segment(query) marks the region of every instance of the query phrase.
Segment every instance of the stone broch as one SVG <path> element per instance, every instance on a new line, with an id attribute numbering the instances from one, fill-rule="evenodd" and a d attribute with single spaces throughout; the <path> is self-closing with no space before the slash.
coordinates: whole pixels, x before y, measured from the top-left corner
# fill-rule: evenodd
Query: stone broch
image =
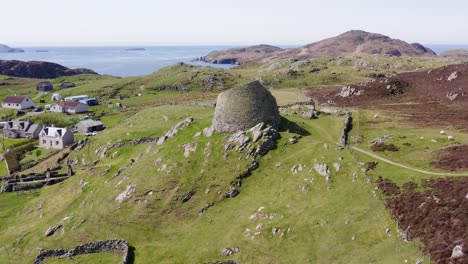
<path id="1" fill-rule="evenodd" d="M 240 86 L 238 86 L 219 95 L 217 101 L 213 123 L 214 128 L 217 132 L 230 133 L 248 129 L 262 122 L 269 124 L 275 129 L 277 129 L 280 122 L 280 117 L 276 100 L 270 92 L 258 81 L 256 81 Z"/>

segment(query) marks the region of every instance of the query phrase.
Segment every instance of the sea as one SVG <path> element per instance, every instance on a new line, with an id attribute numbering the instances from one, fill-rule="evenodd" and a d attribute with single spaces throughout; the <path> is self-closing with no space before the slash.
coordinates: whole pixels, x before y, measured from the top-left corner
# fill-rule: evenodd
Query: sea
<path id="1" fill-rule="evenodd" d="M 166 66 L 172 65 L 178 62 L 182 62 L 190 64 L 224 68 L 230 68 L 234 65 L 225 65 L 211 64 L 200 62 L 192 62 L 193 58 L 198 58 L 216 50 L 224 50 L 235 46 L 140 46 L 126 47 L 122 46 L 94 47 L 70 47 L 18 47 L 24 49 L 25 53 L 0 53 L 0 59 L 9 60 L 34 61 L 44 61 L 57 63 L 70 68 L 88 68 L 100 74 L 106 74 L 123 77 L 148 75 Z M 468 48 L 468 45 L 425 45 L 439 54 L 447 50 L 461 48 Z M 295 47 L 288 45 L 279 45 L 284 48 Z"/>

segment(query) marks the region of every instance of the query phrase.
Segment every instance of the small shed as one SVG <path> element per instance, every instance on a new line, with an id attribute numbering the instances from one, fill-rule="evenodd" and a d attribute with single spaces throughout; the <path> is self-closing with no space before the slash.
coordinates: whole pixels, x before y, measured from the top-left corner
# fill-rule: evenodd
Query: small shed
<path id="1" fill-rule="evenodd" d="M 50 82 L 39 82 L 36 87 L 37 91 L 42 92 L 52 91 L 53 89 L 53 84 Z"/>
<path id="2" fill-rule="evenodd" d="M 61 84 L 60 87 L 61 89 L 65 89 L 72 88 L 76 86 L 75 83 L 71 82 L 65 82 Z"/>
<path id="3" fill-rule="evenodd" d="M 104 127 L 101 121 L 98 121 L 90 119 L 85 119 L 87 120 L 84 120 L 75 125 L 75 130 L 81 133 L 92 132 L 96 131 L 100 131 L 104 129 Z"/>
<path id="4" fill-rule="evenodd" d="M 51 95 L 51 100 L 54 101 L 58 101 L 62 100 L 62 96 L 58 93 L 53 93 L 52 97 Z"/>
<path id="5" fill-rule="evenodd" d="M 88 99 L 83 99 L 78 101 L 89 106 L 99 105 L 98 104 L 98 100 L 95 98 L 86 98 Z"/>

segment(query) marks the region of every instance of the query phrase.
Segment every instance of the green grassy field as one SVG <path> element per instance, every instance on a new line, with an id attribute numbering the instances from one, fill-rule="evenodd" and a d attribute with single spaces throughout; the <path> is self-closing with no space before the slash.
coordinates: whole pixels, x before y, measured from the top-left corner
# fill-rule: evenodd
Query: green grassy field
<path id="1" fill-rule="evenodd" d="M 237 197 L 230 199 L 223 198 L 233 180 L 250 165 L 251 159 L 244 153 L 229 151 L 225 158 L 226 135 L 216 133 L 211 137 L 193 137 L 211 124 L 214 108 L 197 106 L 167 105 L 173 101 L 213 101 L 219 91 L 252 80 L 261 79 L 271 90 L 280 105 L 305 100 L 302 88 L 341 85 L 368 80 L 370 74 L 422 70 L 447 64 L 446 60 L 372 56 L 360 58 L 322 58 L 307 62 L 281 61 L 264 65 L 251 64 L 230 70 L 182 65 L 171 66 L 144 77 L 121 78 L 89 75 L 59 78 L 52 81 L 57 88 L 64 81 L 74 81 L 78 87 L 58 91 L 64 96 L 84 94 L 104 99 L 99 106 L 90 107 L 90 114 L 100 118 L 107 128 L 90 139 L 82 150 L 71 153 L 69 159 L 76 160 L 75 175 L 64 182 L 41 189 L 38 194 L 0 193 L 0 263 L 31 263 L 41 248 L 71 248 L 79 244 L 111 238 L 124 238 L 135 248 L 135 263 L 206 263 L 234 258 L 242 263 L 405 263 L 414 263 L 419 257 L 429 264 L 427 256 L 422 255 L 418 242 L 405 243 L 397 234 L 397 227 L 371 183 L 380 175 L 399 183 L 433 177 L 380 162 L 375 170 L 365 174 L 358 162 L 375 161 L 368 156 L 349 149 L 336 151 L 345 117 L 323 116 L 310 121 L 294 115 L 285 116 L 276 147 L 259 160 L 260 167 L 248 178 L 243 180 Z M 388 134 L 393 136 L 388 142 L 399 146 L 399 153 L 377 153 L 383 157 L 422 169 L 436 171 L 429 163 L 438 149 L 460 142 L 468 143 L 468 135 L 455 131 L 446 131 L 455 137 L 454 143 L 440 134 L 438 129 L 422 129 L 413 127 L 382 112 L 374 121 L 374 110 L 354 112 L 355 123 L 351 136 L 362 139 L 352 144 L 368 151 L 370 139 Z M 1 77 L 0 96 L 16 93 L 51 102 L 49 94 L 35 94 L 35 84 L 39 80 Z M 132 140 L 144 137 L 160 137 L 175 124 L 190 116 L 194 118 L 195 122 L 161 145 L 146 143 L 131 146 Z M 117 262 L 120 257 L 113 254 L 96 254 L 68 260 L 50 259 L 46 263 L 101 263 Z M 81 116 L 50 113 L 37 117 L 45 122 L 76 122 Z M 316 163 L 326 163 L 331 170 L 331 180 L 328 184 L 313 168 Z M 295 124 L 308 132 L 293 146 L 289 142 Z M 56 160 L 50 158 L 26 172 L 42 172 Z M 241 251 L 230 257 L 221 256 L 221 251 L 228 247 L 238 247 Z M 55 224 L 64 226 L 52 236 L 45 238 L 44 231 Z M 196 149 L 188 158 L 184 156 L 184 144 L 196 144 Z M 122 203 L 116 200 L 120 193 L 133 188 L 133 192 Z M 37 154 L 33 151 L 24 156 L 24 162 L 33 160 Z M 303 170 L 293 175 L 292 167 L 300 164 Z M 129 144 L 113 149 L 109 147 L 120 141 Z M 190 192 L 194 193 L 192 198 L 183 204 L 182 199 Z M 204 215 L 198 215 L 199 210 L 212 203 Z M 112 107 L 116 103 L 126 104 L 127 109 Z M 5 146 L 12 146 L 14 142 L 6 139 Z M 47 157 L 49 152 L 42 152 L 37 157 Z M 333 169 L 335 163 L 340 164 L 340 170 Z M 129 167 L 116 175 L 125 166 Z"/>
<path id="2" fill-rule="evenodd" d="M 95 151 L 117 141 L 162 134 L 173 125 L 188 116 L 195 117 L 195 123 L 161 146 L 155 146 L 148 151 L 149 143 L 115 149 L 95 166 L 84 170 L 77 168 L 77 175 L 62 183 L 42 189 L 38 197 L 18 197 L 13 194 L 0 195 L 0 203 L 11 213 L 2 215 L 2 223 L 13 223 L 0 226 L 0 239 L 3 248 L 0 252 L 0 261 L 8 264 L 13 254 L 23 262 L 32 261 L 39 248 L 73 247 L 81 243 L 110 238 L 126 238 L 135 249 L 135 263 L 202 263 L 224 259 L 220 254 L 224 247 L 239 247 L 241 251 L 231 257 L 245 263 L 336 263 L 344 260 L 348 263 L 391 263 L 409 261 L 413 262 L 418 258 L 425 258 L 413 243 L 405 243 L 396 235 L 396 227 L 381 201 L 373 197 L 373 185 L 366 183 L 366 179 L 357 166 L 355 157 L 347 151 L 336 152 L 336 144 L 344 118 L 324 117 L 317 120 L 306 120 L 293 116 L 286 117 L 301 126 L 310 133 L 294 145 L 287 144 L 289 138 L 295 134 L 283 131 L 276 148 L 260 160 L 260 168 L 244 181 L 238 197 L 224 200 L 222 196 L 229 188 L 229 182 L 235 179 L 236 175 L 247 167 L 249 161 L 236 152 L 231 152 L 227 160 L 223 161 L 224 135 L 216 134 L 210 138 L 193 139 L 193 135 L 210 125 L 213 109 L 187 106 L 162 106 L 144 110 L 92 138 L 87 147 L 71 156 L 89 162 L 99 158 Z M 325 162 L 330 166 L 332 181 L 328 183 L 311 168 L 317 162 Z M 130 184 L 136 184 L 134 193 L 131 198 L 120 203 L 114 199 Z M 198 143 L 197 150 L 187 159 L 180 145 L 194 141 Z M 49 225 L 62 224 L 65 228 L 47 239 L 43 234 Z M 143 154 L 136 164 L 113 179 L 114 172 L 137 157 Z M 204 215 L 198 216 L 197 211 L 211 201 L 215 204 Z M 248 219 L 256 213 L 273 214 L 272 219 Z M 300 163 L 306 168 L 294 176 L 291 172 L 291 168 Z M 181 203 L 182 196 L 191 191 L 196 193 L 187 203 Z M 334 171 L 332 163 L 339 162 L 339 157 L 343 158 L 339 172 Z M 271 232 L 274 227 L 282 230 L 275 235 Z M 358 180 L 352 181 L 353 172 L 358 173 Z M 107 174 L 101 175 L 109 165 L 111 169 Z M 387 227 L 392 230 L 389 236 L 384 232 Z M 207 151 L 211 153 L 205 166 Z M 164 121 L 162 115 L 168 116 L 170 120 Z M 154 164 L 158 158 L 162 160 L 160 164 Z M 168 166 L 162 171 L 162 163 Z"/>

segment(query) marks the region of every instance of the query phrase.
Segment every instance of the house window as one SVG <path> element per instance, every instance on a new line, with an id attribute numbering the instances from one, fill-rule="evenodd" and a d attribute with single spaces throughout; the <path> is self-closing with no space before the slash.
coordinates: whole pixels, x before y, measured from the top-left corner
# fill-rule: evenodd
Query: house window
<path id="1" fill-rule="evenodd" d="M 56 141 L 56 145 L 59 145 L 59 141 Z"/>
<path id="2" fill-rule="evenodd" d="M 42 144 L 46 144 L 46 140 L 42 140 Z"/>

